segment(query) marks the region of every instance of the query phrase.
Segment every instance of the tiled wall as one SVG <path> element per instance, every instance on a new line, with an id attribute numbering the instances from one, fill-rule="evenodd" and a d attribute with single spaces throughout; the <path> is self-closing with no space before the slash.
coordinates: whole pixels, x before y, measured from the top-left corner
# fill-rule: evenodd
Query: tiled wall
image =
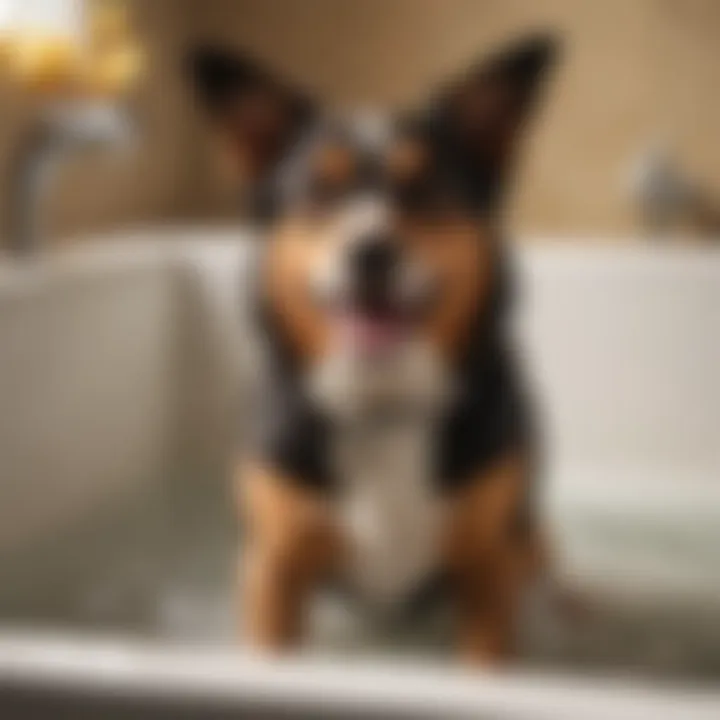
<path id="1" fill-rule="evenodd" d="M 195 34 L 223 39 L 251 49 L 335 101 L 369 100 L 398 101 L 416 96 L 434 79 L 459 68 L 474 55 L 519 30 L 540 26 L 563 29 L 567 39 L 567 59 L 530 143 L 513 208 L 516 224 L 533 232 L 622 236 L 637 230 L 633 208 L 625 191 L 628 166 L 637 153 L 662 134 L 672 137 L 689 172 L 720 193 L 720 5 L 713 0 L 189 0 L 196 14 Z M 199 158 L 195 174 L 195 200 L 210 213 L 215 212 L 221 195 Z"/>
<path id="2" fill-rule="evenodd" d="M 248 48 L 333 103 L 366 102 L 398 104 L 419 97 L 437 79 L 460 68 L 481 52 L 519 31 L 541 26 L 560 29 L 566 36 L 567 56 L 528 144 L 510 209 L 514 225 L 535 235 L 593 235 L 611 238 L 637 234 L 637 219 L 626 190 L 628 169 L 637 154 L 662 135 L 673 139 L 685 169 L 720 196 L 720 2 L 713 0 L 342 0 L 135 0 L 139 28 L 151 52 L 150 72 L 133 105 L 142 128 L 137 154 L 119 162 L 111 157 L 82 161 L 64 172 L 47 216 L 48 234 L 54 238 L 146 220 L 214 219 L 235 214 L 234 192 L 221 179 L 212 162 L 208 138 L 182 84 L 179 69 L 180 52 L 192 38 L 212 38 Z M 0 199 L 5 198 L 8 157 L 22 129 L 23 104 L 4 93 L 0 118 Z"/>

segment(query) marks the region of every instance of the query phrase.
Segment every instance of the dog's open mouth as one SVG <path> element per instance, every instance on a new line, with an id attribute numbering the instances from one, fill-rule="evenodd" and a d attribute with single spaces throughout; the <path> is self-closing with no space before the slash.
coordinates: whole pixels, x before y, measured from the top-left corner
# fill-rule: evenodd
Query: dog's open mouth
<path id="1" fill-rule="evenodd" d="M 428 317 L 435 307 L 441 294 L 438 284 L 428 284 L 412 293 L 394 292 L 380 298 L 376 297 L 371 300 L 356 297 L 334 306 L 331 310 L 342 341 L 348 344 L 353 352 L 365 357 L 380 358 L 391 354 L 416 338 Z"/>
<path id="2" fill-rule="evenodd" d="M 380 358 L 391 354 L 405 345 L 417 335 L 424 322 L 436 306 L 442 294 L 439 279 L 424 273 L 399 273 L 393 280 L 381 282 L 366 278 L 362 281 L 340 274 L 332 276 L 334 282 L 317 282 L 312 284 L 311 290 L 315 302 L 333 328 L 336 340 L 351 352 L 365 357 Z"/>
<path id="3" fill-rule="evenodd" d="M 391 352 L 409 338 L 415 325 L 411 316 L 396 309 L 375 310 L 371 311 L 358 308 L 352 308 L 343 312 L 339 319 L 343 336 L 345 340 L 351 343 L 353 349 L 363 355 L 370 356 L 379 356 Z"/>

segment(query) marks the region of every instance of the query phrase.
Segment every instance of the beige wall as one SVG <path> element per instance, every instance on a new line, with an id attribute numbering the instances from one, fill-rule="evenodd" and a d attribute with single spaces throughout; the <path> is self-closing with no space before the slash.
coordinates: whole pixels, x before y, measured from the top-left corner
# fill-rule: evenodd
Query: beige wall
<path id="1" fill-rule="evenodd" d="M 134 101 L 140 129 L 136 154 L 120 159 L 112 157 L 81 161 L 64 171 L 47 215 L 48 234 L 56 238 L 142 221 L 218 218 L 235 212 L 234 197 L 218 178 L 201 120 L 194 110 L 178 73 L 180 52 L 192 38 L 218 39 L 251 50 L 332 103 L 369 102 L 395 104 L 420 96 L 435 81 L 516 32 L 540 26 L 560 29 L 566 35 L 567 55 L 531 139 L 511 208 L 516 227 L 536 233 L 617 236 L 637 232 L 636 219 L 623 187 L 631 159 L 661 133 L 672 136 L 686 169 L 720 193 L 720 3 L 716 0 L 134 0 L 140 32 L 150 51 L 150 70 Z M 0 198 L 6 198 L 8 159 L 22 131 L 27 108 L 5 91 L 0 119 Z"/>
<path id="2" fill-rule="evenodd" d="M 516 224 L 535 232 L 562 233 L 622 234 L 636 231 L 635 217 L 623 189 L 629 161 L 660 134 L 673 136 L 687 169 L 720 191 L 720 3 L 715 0 L 190 0 L 195 34 L 227 41 L 252 50 L 334 101 L 363 100 L 397 102 L 416 95 L 435 78 L 458 68 L 479 52 L 515 32 L 539 25 L 563 30 L 567 39 L 567 57 L 530 144 L 514 204 Z M 205 158 L 194 157 L 194 203 L 212 214 L 220 205 L 220 193 Z"/>

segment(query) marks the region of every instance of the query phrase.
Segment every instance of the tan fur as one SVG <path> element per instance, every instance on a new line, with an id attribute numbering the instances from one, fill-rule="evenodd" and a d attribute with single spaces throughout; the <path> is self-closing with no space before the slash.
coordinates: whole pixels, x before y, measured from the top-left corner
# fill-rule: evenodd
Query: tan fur
<path id="1" fill-rule="evenodd" d="M 402 139 L 389 151 L 386 164 L 389 175 L 396 181 L 409 182 L 420 176 L 428 167 L 430 161 L 427 147 L 420 142 L 412 139 Z"/>
<path id="2" fill-rule="evenodd" d="M 278 228 L 269 241 L 266 286 L 268 305 L 278 318 L 284 331 L 301 359 L 309 361 L 322 356 L 327 346 L 329 329 L 322 314 L 312 301 L 308 292 L 308 279 L 315 264 L 321 261 L 323 252 L 328 250 L 328 239 L 320 234 L 308 221 L 289 220 Z"/>
<path id="3" fill-rule="evenodd" d="M 334 339 L 354 331 L 347 318 L 320 305 L 317 286 L 341 280 L 344 269 L 334 262 L 353 242 L 379 234 L 403 245 L 403 264 L 396 291 L 417 300 L 400 308 L 411 323 L 418 342 L 437 365 L 461 356 L 476 314 L 488 300 L 494 272 L 489 232 L 478 226 L 475 212 L 460 209 L 468 200 L 423 184 L 435 170 L 433 160 L 455 161 L 443 151 L 451 139 L 450 155 L 462 154 L 460 171 L 482 169 L 491 190 L 508 174 L 520 130 L 534 102 L 541 73 L 554 59 L 556 43 L 549 37 L 532 37 L 522 44 L 490 58 L 479 70 L 474 68 L 443 87 L 432 126 L 442 132 L 421 133 L 400 140 L 382 162 L 383 183 L 374 185 L 385 197 L 366 198 L 363 161 L 352 147 L 332 140 L 311 159 L 308 196 L 295 196 L 267 239 L 266 275 L 261 281 L 267 306 L 300 362 L 323 368 Z M 519 533 L 517 521 L 525 495 L 526 458 L 510 453 L 473 479 L 449 503 L 441 558 L 451 576 L 459 621 L 458 646 L 474 662 L 506 657 L 511 651 L 515 610 L 522 587 L 541 561 L 542 547 L 527 527 Z M 308 597 L 324 576 L 341 567 L 349 553 L 328 501 L 300 487 L 299 479 L 283 477 L 264 466 L 246 467 L 238 482 L 240 510 L 246 521 L 244 604 L 243 616 L 250 641 L 259 648 L 282 649 L 299 642 Z M 248 181 L 269 178 L 292 140 L 301 136 L 315 103 L 245 60 L 201 49 L 196 59 L 196 82 Z M 214 100 L 217 64 L 237 80 Z M 341 209 L 334 200 L 354 194 L 358 202 Z M 432 192 L 427 202 L 423 190 Z"/>
<path id="4" fill-rule="evenodd" d="M 531 572 L 534 547 L 532 538 L 514 533 L 514 525 L 523 496 L 526 464 L 522 457 L 511 455 L 503 458 L 450 501 L 443 556 L 453 579 L 454 597 L 459 620 L 458 649 L 472 663 L 487 663 L 508 657 L 511 653 L 517 600 Z M 247 474 L 248 494 L 244 505 L 257 530 L 252 535 L 245 589 L 246 621 L 250 637 L 257 646 L 275 649 L 291 645 L 299 639 L 303 610 L 314 583 L 341 561 L 344 542 L 323 500 L 295 488 L 292 482 L 257 469 Z M 489 243 L 474 224 L 449 218 L 439 223 L 409 223 L 397 228 L 400 240 L 442 279 L 443 293 L 435 310 L 428 316 L 420 330 L 445 356 L 460 354 L 467 329 L 479 304 L 486 297 L 494 269 L 490 262 Z M 325 352 L 329 330 L 323 311 L 315 306 L 307 291 L 309 274 L 336 242 L 330 228 L 315 227 L 305 218 L 286 221 L 271 238 L 269 272 L 266 285 L 271 306 L 301 357 L 311 363 Z"/>
<path id="5" fill-rule="evenodd" d="M 502 458 L 450 501 L 445 551 L 445 560 L 451 577 L 458 620 L 458 648 L 465 661 L 475 664 L 489 664 L 508 659 L 513 651 L 515 624 L 519 601 L 524 590 L 538 568 L 540 557 L 534 529 L 518 525 L 518 509 L 522 501 L 527 470 L 523 456 L 511 454 Z"/>
<path id="6" fill-rule="evenodd" d="M 323 497 L 302 489 L 293 481 L 260 466 L 245 466 L 239 474 L 237 487 L 240 510 L 248 531 L 248 542 L 243 551 L 242 578 L 243 610 L 241 614 L 245 638 L 256 648 L 268 651 L 279 651 L 297 646 L 302 639 L 303 621 L 312 594 L 322 580 L 341 568 L 346 557 L 346 543 L 334 520 L 331 507 Z M 521 593 L 536 570 L 537 548 L 533 532 L 520 533 L 516 526 L 518 505 L 522 497 L 526 468 L 521 456 L 507 455 L 449 501 L 442 556 L 442 561 L 449 574 L 458 621 L 457 647 L 462 659 L 473 664 L 497 663 L 510 657 L 513 649 L 514 622 Z"/>
<path id="7" fill-rule="evenodd" d="M 440 352 L 447 357 L 452 358 L 461 352 L 463 343 L 468 339 L 468 328 L 478 307 L 487 299 L 489 283 L 493 270 L 490 262 L 489 243 L 477 226 L 461 218 L 450 218 L 438 224 L 418 222 L 411 227 L 403 229 L 403 236 L 408 238 L 407 242 L 412 253 L 416 253 L 439 274 L 443 288 L 441 299 L 434 311 L 427 318 L 421 331 Z"/>
<path id="8" fill-rule="evenodd" d="M 356 160 L 348 148 L 340 144 L 329 144 L 320 148 L 313 158 L 312 162 L 316 178 L 326 183 L 335 184 L 342 184 L 351 180 L 356 171 Z"/>
<path id="9" fill-rule="evenodd" d="M 282 477 L 260 465 L 242 466 L 237 479 L 238 503 L 247 531 L 247 544 L 242 553 L 241 578 L 243 635 L 255 648 L 272 651 L 293 647 L 301 640 L 306 603 L 318 582 L 340 565 L 344 553 L 342 539 L 334 524 L 330 509 L 322 498 L 300 488 L 289 478 Z"/>
<path id="10" fill-rule="evenodd" d="M 419 221 L 398 223 L 397 236 L 411 256 L 415 254 L 436 271 L 441 281 L 442 293 L 436 308 L 427 316 L 418 330 L 445 356 L 452 357 L 461 351 L 467 328 L 478 305 L 486 297 L 493 270 L 491 266 L 488 240 L 475 225 L 460 218 L 449 218 L 433 223 Z M 308 290 L 310 273 L 340 239 L 334 234 L 331 220 L 315 224 L 311 218 L 290 218 L 280 226 L 270 240 L 267 286 L 269 304 L 300 356 L 309 362 L 317 359 L 326 351 L 329 334 L 329 318 L 313 301 Z"/>

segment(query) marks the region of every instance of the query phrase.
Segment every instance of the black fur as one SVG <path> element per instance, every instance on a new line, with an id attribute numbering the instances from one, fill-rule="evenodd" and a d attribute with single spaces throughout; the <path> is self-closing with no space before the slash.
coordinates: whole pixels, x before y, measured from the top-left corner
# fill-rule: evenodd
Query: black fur
<path id="1" fill-rule="evenodd" d="M 482 60 L 444 86 L 420 111 L 402 117 L 395 125 L 397 134 L 418 134 L 431 150 L 435 165 L 426 200 L 442 195 L 476 215 L 491 217 L 499 210 L 507 190 L 513 164 L 508 152 L 502 150 L 500 140 L 509 136 L 511 147 L 516 145 L 515 138 L 529 117 L 543 86 L 543 81 L 558 55 L 558 39 L 548 34 L 538 34 L 526 38 Z M 211 45 L 201 45 L 192 49 L 185 58 L 185 71 L 202 106 L 218 124 L 225 123 L 225 132 L 243 133 L 242 118 L 237 118 L 233 129 L 233 110 L 242 98 L 259 92 L 273 98 L 282 108 L 288 119 L 286 136 L 276 154 L 271 155 L 272 164 L 251 180 L 244 205 L 254 220 L 269 224 L 287 209 L 287 167 L 293 167 L 295 199 L 300 185 L 307 192 L 311 179 L 308 167 L 303 172 L 302 163 L 311 144 L 331 135 L 342 136 L 352 145 L 354 141 L 352 129 L 334 126 L 317 111 L 317 104 L 306 92 L 295 89 L 253 59 L 230 50 Z M 382 174 L 377 172 L 365 148 L 355 147 L 363 161 L 363 172 L 358 175 L 359 182 L 376 186 L 384 184 Z M 484 98 L 492 101 L 479 104 L 474 124 L 466 126 L 466 98 Z M 502 92 L 501 100 L 493 104 L 491 97 Z"/>
<path id="2" fill-rule="evenodd" d="M 268 224 L 298 204 L 339 202 L 360 192 L 379 194 L 404 212 L 432 212 L 435 207 L 448 203 L 467 217 L 492 228 L 508 187 L 518 133 L 528 118 L 542 86 L 542 79 L 558 53 L 555 39 L 536 35 L 491 57 L 446 85 L 422 111 L 395 121 L 392 136 L 412 135 L 427 147 L 431 161 L 428 172 L 409 187 L 394 185 L 382 162 L 386 148 L 366 145 L 347 123 L 341 126 L 321 120 L 306 95 L 292 91 L 253 62 L 204 47 L 190 55 L 189 66 L 200 100 L 213 117 L 223 119 L 242 94 L 258 90 L 269 93 L 287 110 L 289 133 L 281 153 L 255 178 L 250 190 L 254 218 Z M 454 493 L 474 481 L 505 453 L 518 452 L 534 457 L 535 433 L 530 403 L 504 329 L 512 295 L 512 271 L 499 235 L 493 247 L 494 282 L 489 303 L 477 308 L 474 321 L 468 329 L 464 353 L 453 369 L 460 389 L 438 424 L 434 447 L 436 488 L 439 495 Z M 336 427 L 305 394 L 298 360 L 262 294 L 263 263 L 256 269 L 258 318 L 269 348 L 266 380 L 258 390 L 257 441 L 262 458 L 286 477 L 310 489 L 333 494 L 337 483 L 330 466 L 330 450 Z M 326 194 L 315 185 L 311 150 L 331 137 L 346 144 L 356 161 L 357 171 L 339 193 Z M 525 503 L 518 509 L 521 523 L 532 522 L 530 474 Z"/>
<path id="3" fill-rule="evenodd" d="M 475 321 L 468 332 L 470 339 L 466 351 L 456 364 L 455 371 L 459 391 L 438 425 L 434 453 L 436 486 L 439 494 L 450 493 L 465 486 L 508 451 L 526 449 L 530 452 L 534 436 L 530 399 L 505 332 L 506 320 L 512 296 L 509 262 L 500 244 L 495 243 L 495 280 L 489 304 L 478 308 Z M 258 388 L 258 428 L 262 455 L 284 475 L 311 489 L 333 494 L 338 480 L 333 475 L 328 459 L 335 425 L 308 398 L 303 389 L 301 365 L 260 293 L 256 298 L 260 328 L 269 348 L 267 372 L 262 386 Z"/>

